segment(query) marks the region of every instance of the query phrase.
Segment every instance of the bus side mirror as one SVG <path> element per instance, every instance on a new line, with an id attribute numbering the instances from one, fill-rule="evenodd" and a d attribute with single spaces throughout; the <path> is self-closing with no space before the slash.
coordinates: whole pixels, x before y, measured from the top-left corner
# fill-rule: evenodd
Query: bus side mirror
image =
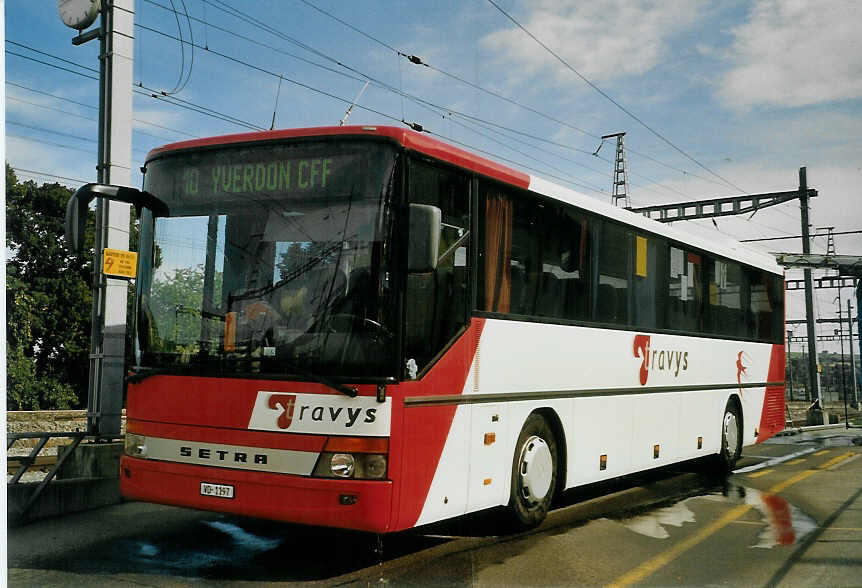
<path id="1" fill-rule="evenodd" d="M 440 208 L 434 206 L 410 203 L 409 209 L 408 273 L 427 273 L 435 270 L 437 266 L 442 217 Z"/>
<path id="2" fill-rule="evenodd" d="M 65 223 L 65 236 L 73 251 L 80 251 L 83 244 L 86 222 L 86 217 L 90 201 L 97 197 L 102 197 L 109 200 L 129 203 L 135 206 L 139 216 L 141 208 L 149 208 L 155 216 L 166 216 L 169 212 L 166 204 L 150 193 L 129 187 L 90 183 L 79 188 L 72 196 L 67 204 Z"/>

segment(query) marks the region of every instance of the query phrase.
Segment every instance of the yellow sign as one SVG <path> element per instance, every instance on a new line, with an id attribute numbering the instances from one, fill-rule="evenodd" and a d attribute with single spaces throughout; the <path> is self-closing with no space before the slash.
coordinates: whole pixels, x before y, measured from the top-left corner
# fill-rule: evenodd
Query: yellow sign
<path id="1" fill-rule="evenodd" d="M 636 236 L 636 275 L 642 277 L 647 277 L 647 239 L 640 236 Z"/>
<path id="2" fill-rule="evenodd" d="M 128 278 L 135 278 L 137 266 L 137 253 L 128 251 L 111 249 L 103 249 L 103 273 L 108 276 Z"/>

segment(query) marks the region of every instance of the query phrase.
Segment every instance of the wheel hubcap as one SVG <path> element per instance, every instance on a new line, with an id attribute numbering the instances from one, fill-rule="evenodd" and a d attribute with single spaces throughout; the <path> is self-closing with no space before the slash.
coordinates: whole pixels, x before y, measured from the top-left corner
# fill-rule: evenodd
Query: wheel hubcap
<path id="1" fill-rule="evenodd" d="M 728 455 L 732 458 L 736 456 L 738 444 L 738 428 L 736 415 L 732 412 L 727 412 L 724 417 L 724 427 L 725 449 Z"/>
<path id="2" fill-rule="evenodd" d="M 524 445 L 519 458 L 519 470 L 521 495 L 528 504 L 533 505 L 543 500 L 549 493 L 553 476 L 553 461 L 550 449 L 545 441 L 539 437 L 533 436 L 528 439 Z"/>

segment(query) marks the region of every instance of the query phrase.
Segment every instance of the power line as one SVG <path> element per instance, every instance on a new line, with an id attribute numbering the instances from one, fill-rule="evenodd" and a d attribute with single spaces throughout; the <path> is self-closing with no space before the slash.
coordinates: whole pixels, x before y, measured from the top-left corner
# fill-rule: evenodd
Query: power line
<path id="1" fill-rule="evenodd" d="M 5 84 L 31 92 L 42 95 L 90 109 L 98 111 L 98 107 L 44 91 L 39 90 L 13 82 L 6 80 Z M 175 133 L 193 138 L 198 138 L 199 136 L 182 130 L 162 125 L 143 119 L 133 117 L 133 121 L 151 126 Z M 77 115 L 68 111 L 60 111 L 72 115 L 77 116 L 91 120 L 97 120 L 81 115 Z M 27 103 L 48 109 L 49 107 L 30 102 Z M 138 132 L 144 134 L 148 134 L 139 130 L 133 129 L 134 132 Z M 27 101 L 16 99 L 23 102 Z M 13 98 L 7 95 L 11 100 Z M 55 111 L 60 109 L 51 109 Z"/>
<path id="2" fill-rule="evenodd" d="M 13 96 L 7 94 L 6 98 L 9 100 L 52 111 L 90 121 L 97 121 L 98 118 L 90 117 L 69 111 L 49 106 L 26 100 Z"/>
<path id="3" fill-rule="evenodd" d="M 748 242 L 771 241 L 781 240 L 798 239 L 803 238 L 803 235 L 795 235 L 791 236 L 786 236 L 756 239 L 749 239 L 741 240 L 741 242 Z M 850 231 L 833 232 L 832 235 L 862 234 L 862 230 L 852 230 Z M 825 233 L 823 234 L 817 234 L 809 235 L 810 238 L 823 237 L 829 236 Z"/>
<path id="4" fill-rule="evenodd" d="M 353 102 L 331 93 L 274 72 L 262 67 L 212 49 L 208 49 L 198 46 L 198 47 L 224 59 L 228 60 L 260 72 L 283 80 L 314 92 L 331 98 L 346 104 L 352 104 Z M 473 148 L 476 150 L 533 171 L 539 172 L 559 180 L 591 190 L 595 189 L 577 181 L 563 178 L 554 174 L 549 174 L 510 159 L 504 158 L 490 152 Z M 368 111 L 396 122 L 407 124 L 416 130 L 425 130 L 420 125 L 418 129 L 413 125 L 399 118 L 356 103 L 355 107 Z M 446 109 L 417 97 L 404 94 L 408 98 L 414 99 L 418 103 L 445 113 Z M 166 37 L 176 39 L 172 35 L 145 25 L 138 24 L 137 26 Z M 364 74 L 356 72 L 372 81 L 378 81 L 373 78 Z M 438 136 L 446 138 L 443 134 Z M 175 96 L 170 98 L 177 99 Z"/>
<path id="5" fill-rule="evenodd" d="M 40 132 L 52 134 L 61 137 L 74 139 L 91 143 L 97 143 L 97 140 L 68 133 L 66 133 L 43 127 L 7 120 L 6 124 Z M 139 153 L 146 153 L 146 151 L 139 149 L 132 149 Z"/>
<path id="6" fill-rule="evenodd" d="M 471 119 L 480 124 L 489 125 L 495 124 L 474 116 L 459 112 L 454 109 L 439 105 L 419 97 L 407 93 L 338 60 L 258 20 L 241 13 L 237 9 L 227 6 L 219 0 L 214 0 L 219 6 L 215 7 L 231 16 L 262 29 L 299 47 L 333 63 L 361 77 L 360 79 L 373 82 L 376 86 L 406 98 L 418 104 L 427 106 L 443 114 L 456 115 Z M 302 60 L 317 67 L 321 67 L 329 71 L 333 71 L 332 69 L 308 60 Z M 169 34 L 140 25 L 143 28 L 171 38 Z M 251 67 L 275 76 L 275 74 L 252 64 L 246 64 Z M 592 153 L 588 151 L 562 145 L 560 146 L 591 155 Z M 150 0 L 145 0 L 167 10 L 171 10 Z M 402 118 L 390 117 L 400 122 L 404 122 Z M 210 49 L 205 49 L 218 55 L 222 55 Z M 296 80 L 284 79 L 296 84 Z M 356 105 L 360 108 L 369 109 L 360 105 Z M 357 79 L 349 75 L 350 79 Z M 333 73 L 344 74 L 337 71 Z"/>
<path id="7" fill-rule="evenodd" d="M 399 50 L 388 43 L 354 26 L 333 14 L 316 6 L 307 0 L 300 0 L 301 2 L 358 33 L 403 57 L 412 63 L 424 66 L 440 74 L 451 78 L 459 82 L 526 110 L 546 119 L 579 132 L 596 139 L 601 139 L 600 135 L 580 128 L 560 119 L 494 91 L 472 82 L 462 77 L 427 63 L 418 56 L 408 54 Z M 704 181 L 723 185 L 727 182 L 716 182 L 712 179 L 703 177 L 659 160 L 640 151 L 629 147 L 628 152 L 642 157 L 667 168 Z M 666 189 L 687 197 L 687 195 L 672 188 L 662 186 Z M 574 149 L 589 155 L 594 155 L 589 150 Z M 645 178 L 657 185 L 662 185 L 655 180 Z"/>
<path id="8" fill-rule="evenodd" d="M 83 184 L 90 183 L 92 180 L 84 180 L 77 178 L 73 178 L 67 177 L 40 171 L 30 170 L 18 167 L 12 166 L 12 169 L 18 172 L 31 175 L 32 176 L 42 176 L 49 177 L 66 180 L 77 182 Z"/>
<path id="9" fill-rule="evenodd" d="M 99 77 L 88 75 L 82 72 L 73 70 L 59 65 L 39 60 L 7 49 L 6 51 L 6 55 L 11 55 L 45 65 L 84 77 L 98 81 Z"/>
<path id="10" fill-rule="evenodd" d="M 98 140 L 53 130 L 33 125 L 7 120 L 5 124 L 42 132 L 49 133 L 62 137 L 74 139 L 93 143 L 97 143 Z"/>
<path id="11" fill-rule="evenodd" d="M 94 150 L 88 150 L 66 144 L 57 143 L 43 140 L 38 140 L 28 137 L 20 135 L 10 134 L 7 133 L 7 137 L 11 137 L 17 139 L 42 145 L 49 145 L 61 148 L 82 152 L 91 155 L 95 155 Z"/>
<path id="12" fill-rule="evenodd" d="M 574 73 L 583 81 L 613 104 L 640 124 L 654 135 L 688 159 L 706 171 L 742 193 L 747 192 L 721 176 L 695 159 L 673 143 L 663 135 L 648 125 L 635 114 L 623 106 L 600 88 L 579 72 L 566 61 L 504 10 L 493 0 L 486 0 L 493 6 L 549 53 L 564 65 L 568 69 Z"/>
<path id="13" fill-rule="evenodd" d="M 215 7 L 233 17 L 255 26 L 296 45 L 356 74 L 356 77 L 268 45 L 226 29 L 209 24 L 207 25 L 252 43 L 286 55 L 327 71 L 358 81 L 366 80 L 372 82 L 378 87 L 407 98 L 419 104 L 429 107 L 453 120 L 453 114 L 487 127 L 497 126 L 511 132 L 522 135 L 566 149 L 593 156 L 592 152 L 559 143 L 502 126 L 444 106 L 439 105 L 419 97 L 406 93 L 401 88 L 397 89 L 326 54 L 279 31 L 216 0 L 221 6 Z M 567 126 L 596 138 L 600 138 L 599 136 L 584 130 L 497 93 L 478 86 L 453 74 L 427 64 L 414 56 L 409 56 L 390 45 L 346 22 L 330 13 L 302 0 L 307 5 L 400 55 L 408 58 L 414 63 L 425 65 L 432 69 L 528 110 L 562 125 Z M 139 28 L 176 40 L 180 40 L 165 32 L 138 23 Z M 144 1 L 176 15 L 175 9 L 158 3 L 153 0 Z M 656 180 L 645 178 L 668 191 L 687 197 L 683 192 L 664 186 Z M 597 170 L 573 160 L 567 159 L 569 163 L 583 167 L 604 176 L 606 172 Z M 533 149 L 537 147 L 521 140 L 521 143 Z M 207 47 L 199 47 L 219 55 L 219 53 L 211 50 Z M 467 127 L 471 132 L 482 135 L 471 128 Z M 686 174 L 698 177 L 683 170 L 679 170 Z M 643 177 L 642 174 L 631 174 L 637 177 Z M 574 181 L 575 185 L 583 186 L 585 185 Z M 200 18 L 188 17 L 200 22 Z M 700 178 L 706 181 L 713 182 L 707 178 Z M 275 75 L 272 71 L 267 73 Z"/>
<path id="14" fill-rule="evenodd" d="M 75 61 L 70 60 L 54 55 L 38 50 L 30 46 L 26 45 L 7 39 L 6 38 L 6 43 L 20 47 L 41 55 L 52 58 L 79 68 L 99 74 L 100 73 L 98 69 L 82 65 Z"/>
<path id="15" fill-rule="evenodd" d="M 165 101 L 176 106 L 187 109 L 216 118 L 254 130 L 264 130 L 264 128 L 241 120 L 226 114 L 194 104 L 190 102 L 181 100 L 175 97 L 164 95 L 151 94 L 138 90 L 134 90 L 136 93 Z M 44 65 L 73 73 L 83 77 L 93 79 L 98 81 L 98 78 L 51 63 L 42 61 L 12 52 L 7 50 L 6 53 L 22 57 Z M 187 103 L 185 104 L 180 104 L 167 99 L 169 98 Z M 153 92 L 161 92 L 147 88 L 145 88 Z M 139 87 L 144 87 L 139 83 Z"/>

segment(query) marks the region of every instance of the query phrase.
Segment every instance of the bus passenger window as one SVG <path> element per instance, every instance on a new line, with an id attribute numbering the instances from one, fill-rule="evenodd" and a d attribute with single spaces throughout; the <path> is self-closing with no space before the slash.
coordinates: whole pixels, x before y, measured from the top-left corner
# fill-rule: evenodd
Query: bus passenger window
<path id="1" fill-rule="evenodd" d="M 634 272 L 633 285 L 634 299 L 632 308 L 633 312 L 633 324 L 639 327 L 654 328 L 660 327 L 665 310 L 667 294 L 663 279 L 666 274 L 666 242 L 659 238 L 636 235 L 634 241 Z"/>
<path id="2" fill-rule="evenodd" d="M 555 235 L 558 240 L 556 247 L 550 249 L 549 253 L 557 252 L 556 259 L 550 256 L 545 265 L 546 270 L 558 279 L 557 288 L 559 298 L 558 317 L 572 320 L 589 320 L 590 298 L 590 272 L 591 251 L 590 244 L 591 234 L 589 221 L 583 217 L 561 211 L 558 214 L 559 221 L 550 225 L 556 228 Z"/>
<path id="3" fill-rule="evenodd" d="M 669 250 L 669 269 L 668 292 L 669 299 L 666 328 L 696 333 L 703 331 L 703 282 L 701 272 L 702 261 L 700 255 L 671 246 Z"/>
<path id="4" fill-rule="evenodd" d="M 707 262 L 708 274 L 708 330 L 711 334 L 734 336 L 745 336 L 745 323 L 743 310 L 742 281 L 742 272 L 739 264 L 709 258 Z"/>
<path id="5" fill-rule="evenodd" d="M 629 319 L 629 286 L 631 278 L 631 234 L 621 226 L 610 222 L 604 222 L 601 226 L 599 238 L 597 290 L 595 300 L 595 320 L 600 323 L 627 324 Z"/>
<path id="6" fill-rule="evenodd" d="M 781 342 L 783 335 L 783 316 L 775 310 L 783 307 L 783 285 L 780 279 L 758 270 L 749 270 L 750 291 L 749 320 L 749 335 L 753 338 L 765 341 L 776 342 Z"/>

